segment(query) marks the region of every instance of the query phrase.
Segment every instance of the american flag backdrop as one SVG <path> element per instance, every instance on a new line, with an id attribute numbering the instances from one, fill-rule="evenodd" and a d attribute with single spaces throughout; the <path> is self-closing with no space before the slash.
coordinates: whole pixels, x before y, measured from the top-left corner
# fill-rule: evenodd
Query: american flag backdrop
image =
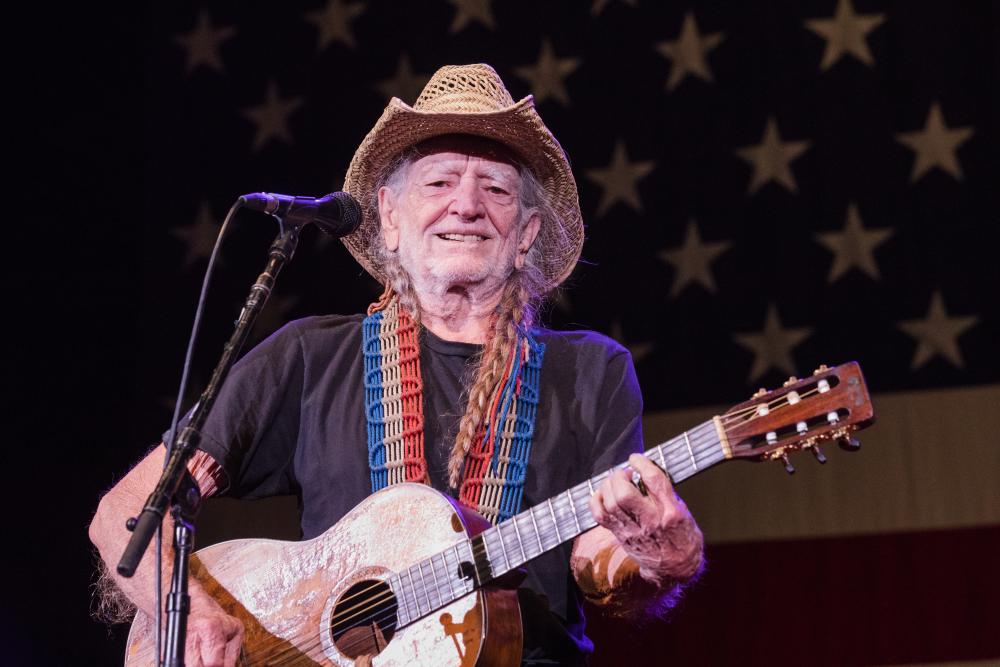
<path id="1" fill-rule="evenodd" d="M 602 330 L 630 348 L 644 392 L 649 445 L 793 376 L 856 358 L 865 372 L 879 418 L 856 455 L 834 452 L 824 468 L 800 454 L 791 478 L 776 463 L 723 465 L 678 488 L 706 532 L 708 568 L 669 621 L 640 627 L 592 615 L 597 664 L 860 664 L 969 663 L 1000 659 L 1000 352 L 1000 273 L 997 268 L 998 176 L 997 4 L 987 1 L 822 0 L 738 2 L 423 0 L 308 0 L 293 2 L 150 3 L 138 34 L 143 106 L 107 112 L 143 117 L 129 169 L 143 173 L 146 206 L 131 221 L 140 230 L 127 280 L 129 326 L 140 332 L 126 407 L 132 440 L 111 443 L 100 485 L 138 458 L 168 422 L 198 288 L 220 222 L 236 196 L 254 190 L 317 196 L 340 189 L 350 157 L 392 95 L 412 104 L 431 73 L 443 64 L 486 62 L 496 67 L 516 100 L 529 94 L 572 161 L 588 231 L 582 262 L 544 312 L 548 326 Z M 308 229 L 255 331 L 255 342 L 296 316 L 361 312 L 380 290 L 340 245 Z M 195 363 L 195 389 L 200 391 L 276 230 L 267 216 L 243 211 L 224 246 Z M 297 530 L 276 517 L 285 503 L 243 510 L 220 502 L 206 509 L 200 542 L 261 531 L 293 537 Z"/>

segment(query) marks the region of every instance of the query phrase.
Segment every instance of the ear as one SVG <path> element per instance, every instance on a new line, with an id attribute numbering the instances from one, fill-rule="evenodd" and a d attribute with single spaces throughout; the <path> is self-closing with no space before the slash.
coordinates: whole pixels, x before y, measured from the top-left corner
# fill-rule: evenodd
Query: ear
<path id="1" fill-rule="evenodd" d="M 387 187 L 384 186 L 379 189 L 378 196 L 378 205 L 381 227 L 381 231 L 386 248 L 389 252 L 394 252 L 398 249 L 399 243 L 399 227 L 397 217 L 397 211 L 394 193 Z"/>
<path id="2" fill-rule="evenodd" d="M 515 258 L 515 267 L 519 269 L 523 268 L 526 256 L 537 236 L 541 222 L 541 217 L 536 209 L 531 215 L 527 223 L 523 226 L 518 245 L 518 253 Z"/>

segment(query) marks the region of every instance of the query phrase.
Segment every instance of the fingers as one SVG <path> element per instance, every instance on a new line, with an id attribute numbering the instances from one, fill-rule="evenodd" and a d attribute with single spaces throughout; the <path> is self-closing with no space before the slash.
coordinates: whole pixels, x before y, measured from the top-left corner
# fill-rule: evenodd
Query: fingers
<path id="1" fill-rule="evenodd" d="M 675 493 L 671 481 L 664 471 L 643 455 L 633 454 L 629 460 L 629 468 L 612 472 L 591 498 L 590 509 L 596 521 L 624 539 L 638 530 L 654 530 L 662 524 L 670 524 L 686 511 Z M 639 476 L 648 493 L 643 494 L 633 481 L 635 473 Z"/>
<path id="2" fill-rule="evenodd" d="M 664 500 L 674 496 L 673 488 L 669 478 L 664 471 L 646 457 L 638 454 L 632 454 L 629 459 L 629 465 L 640 474 L 643 482 L 653 498 Z"/>
<path id="3" fill-rule="evenodd" d="M 632 483 L 630 471 L 620 470 L 613 472 L 601 485 L 590 499 L 590 508 L 596 522 L 615 533 L 629 532 L 639 526 L 644 503 L 649 502 Z"/>
<path id="4" fill-rule="evenodd" d="M 241 622 L 237 619 L 219 612 L 206 617 L 191 617 L 189 624 L 189 644 L 189 663 L 195 667 L 235 667 L 242 644 L 244 630 Z"/>
<path id="5" fill-rule="evenodd" d="M 241 651 L 243 639 L 243 631 L 241 627 L 239 635 L 228 642 L 226 646 L 225 657 L 225 667 L 235 667 Z"/>

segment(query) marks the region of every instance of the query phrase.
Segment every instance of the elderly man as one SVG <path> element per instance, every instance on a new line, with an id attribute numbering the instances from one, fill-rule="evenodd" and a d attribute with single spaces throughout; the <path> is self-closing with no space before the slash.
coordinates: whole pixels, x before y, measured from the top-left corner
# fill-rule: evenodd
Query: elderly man
<path id="1" fill-rule="evenodd" d="M 627 459 L 632 469 L 612 474 L 592 495 L 589 507 L 598 526 L 530 562 L 518 596 L 524 625 L 524 664 L 581 664 L 594 647 L 584 633 L 583 597 L 615 614 L 639 618 L 662 613 L 702 565 L 702 535 L 663 471 L 642 456 L 641 399 L 629 354 L 615 342 L 592 332 L 554 332 L 537 327 L 536 311 L 543 298 L 571 273 L 582 247 L 583 229 L 575 183 L 566 156 L 537 113 L 530 97 L 515 103 L 494 70 L 485 64 L 441 68 L 412 108 L 394 98 L 352 159 L 345 186 L 365 209 L 362 227 L 344 241 L 360 263 L 386 287 L 366 317 L 319 316 L 291 323 L 244 357 L 227 381 L 190 468 L 206 496 L 222 493 L 246 499 L 293 492 L 301 497 L 303 537 L 319 536 L 366 496 L 398 481 L 422 482 L 451 495 L 495 524 Z M 103 498 L 90 532 L 106 563 L 116 561 L 125 543 L 124 518 L 136 514 L 162 467 L 163 447 L 158 447 Z M 192 580 L 187 664 L 234 665 L 243 637 L 243 626 Z M 143 613 L 153 614 L 152 557 L 147 557 L 139 574 L 118 584 Z"/>

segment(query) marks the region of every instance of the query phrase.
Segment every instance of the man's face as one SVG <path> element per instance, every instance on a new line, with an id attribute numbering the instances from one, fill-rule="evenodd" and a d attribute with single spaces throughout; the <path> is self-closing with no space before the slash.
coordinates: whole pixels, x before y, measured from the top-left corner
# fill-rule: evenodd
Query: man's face
<path id="1" fill-rule="evenodd" d="M 533 242 L 539 226 L 538 214 L 531 215 L 523 224 L 519 197 L 522 184 L 518 171 L 503 150 L 489 142 L 463 137 L 449 137 L 426 144 L 421 152 L 425 155 L 409 166 L 396 192 L 384 187 L 379 193 L 383 237 L 389 251 L 398 250 L 399 262 L 419 287 L 443 290 L 458 285 L 494 288 L 503 283 L 514 268 L 523 265 L 524 254 Z"/>

